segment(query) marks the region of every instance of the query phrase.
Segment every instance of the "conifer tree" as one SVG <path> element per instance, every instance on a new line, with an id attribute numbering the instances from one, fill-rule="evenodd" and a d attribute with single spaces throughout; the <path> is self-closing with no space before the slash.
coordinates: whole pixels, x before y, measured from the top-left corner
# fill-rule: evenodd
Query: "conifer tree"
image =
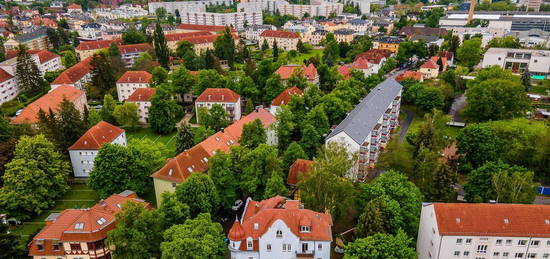
<path id="1" fill-rule="evenodd" d="M 278 41 L 274 40 L 273 47 L 273 56 L 274 60 L 277 60 L 279 55 L 279 51 L 278 49 L 277 42 Z"/>
<path id="2" fill-rule="evenodd" d="M 157 22 L 153 37 L 155 53 L 159 62 L 164 68 L 169 69 L 169 59 L 170 55 L 165 36 L 160 24 L 160 22 Z"/>
<path id="3" fill-rule="evenodd" d="M 37 65 L 36 64 L 29 53 L 27 52 L 27 48 L 23 45 L 19 45 L 17 49 L 18 50 L 17 54 L 16 75 L 17 81 L 19 86 L 24 92 L 28 92 L 33 95 L 41 93 L 46 91 L 47 84 L 43 77 L 42 77 Z"/>
<path id="4" fill-rule="evenodd" d="M 91 72 L 92 76 L 91 80 L 91 84 L 88 88 L 90 96 L 91 95 L 99 98 L 107 93 L 116 86 L 116 79 L 113 68 L 111 64 L 110 59 L 105 52 L 100 52 L 95 54 L 94 54 L 90 63 L 91 67 Z"/>
<path id="5" fill-rule="evenodd" d="M 261 49 L 263 51 L 264 51 L 268 49 L 269 49 L 269 45 L 266 39 L 265 38 L 262 44 Z"/>
<path id="6" fill-rule="evenodd" d="M 178 154 L 194 146 L 194 134 L 189 124 L 185 123 L 182 123 L 181 125 L 177 127 L 176 144 L 176 153 Z"/>

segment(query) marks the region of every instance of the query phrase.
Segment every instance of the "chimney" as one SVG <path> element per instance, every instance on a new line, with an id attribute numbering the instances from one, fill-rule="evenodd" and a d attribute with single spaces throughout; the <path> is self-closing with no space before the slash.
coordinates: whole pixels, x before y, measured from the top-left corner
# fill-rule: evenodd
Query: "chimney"
<path id="1" fill-rule="evenodd" d="M 221 130 L 222 133 L 224 133 L 225 128 L 222 127 Z"/>

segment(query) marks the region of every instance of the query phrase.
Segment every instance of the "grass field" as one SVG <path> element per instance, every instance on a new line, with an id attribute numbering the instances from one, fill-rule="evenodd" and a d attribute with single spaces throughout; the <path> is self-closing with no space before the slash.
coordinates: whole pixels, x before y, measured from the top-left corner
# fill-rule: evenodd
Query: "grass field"
<path id="1" fill-rule="evenodd" d="M 147 138 L 155 142 L 159 142 L 164 144 L 169 151 L 169 152 L 165 154 L 165 157 L 168 158 L 175 156 L 175 148 L 176 150 L 175 143 L 175 132 L 166 135 L 162 135 L 155 133 L 149 128 L 140 128 L 131 132 L 127 132 L 127 136 L 128 140 L 135 139 L 142 139 Z"/>

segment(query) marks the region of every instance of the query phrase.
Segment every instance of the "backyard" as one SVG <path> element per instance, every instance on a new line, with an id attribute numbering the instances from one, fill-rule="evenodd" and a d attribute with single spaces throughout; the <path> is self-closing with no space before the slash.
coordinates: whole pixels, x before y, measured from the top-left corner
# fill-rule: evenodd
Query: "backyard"
<path id="1" fill-rule="evenodd" d="M 176 145 L 175 140 L 175 136 L 176 132 L 164 135 L 159 134 L 155 133 L 149 128 L 139 128 L 136 130 L 126 132 L 128 141 L 132 139 L 144 139 L 146 138 L 151 140 L 154 142 L 159 142 L 165 145 L 169 152 L 165 154 L 166 159 L 167 158 L 173 157 L 177 154 L 175 154 Z"/>

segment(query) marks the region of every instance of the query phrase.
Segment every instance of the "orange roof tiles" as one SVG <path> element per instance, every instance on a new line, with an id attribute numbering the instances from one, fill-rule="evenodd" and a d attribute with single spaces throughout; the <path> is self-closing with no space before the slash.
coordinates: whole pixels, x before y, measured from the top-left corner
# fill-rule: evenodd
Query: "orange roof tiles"
<path id="1" fill-rule="evenodd" d="M 27 52 L 31 55 L 37 55 L 39 60 L 41 64 L 61 56 L 47 50 L 28 50 Z M 6 53 L 6 60 L 12 59 L 17 57 L 17 50 L 7 50 Z"/>
<path id="2" fill-rule="evenodd" d="M 41 110 L 48 112 L 51 110 L 55 113 L 59 110 L 59 106 L 64 99 L 73 102 L 85 94 L 85 92 L 74 87 L 66 85 L 61 85 L 33 102 L 23 109 L 20 115 L 19 115 L 11 122 L 14 124 L 21 124 L 26 123 L 33 124 L 38 122 L 38 112 Z"/>
<path id="3" fill-rule="evenodd" d="M 119 45 L 123 42 L 119 39 L 114 39 L 116 40 L 104 40 L 90 41 L 86 41 L 80 42 L 80 43 L 76 48 L 76 50 L 84 51 L 89 50 L 96 50 L 108 48 L 111 44 L 111 43 L 115 43 L 115 44 Z"/>
<path id="4" fill-rule="evenodd" d="M 317 70 L 313 64 L 309 64 L 307 67 L 304 65 L 297 65 L 292 64 L 288 65 L 284 65 L 278 68 L 275 72 L 275 73 L 279 75 L 281 80 L 285 80 L 289 79 L 296 69 L 298 68 L 302 69 L 302 76 L 309 80 L 314 80 L 318 75 Z"/>
<path id="5" fill-rule="evenodd" d="M 67 149 L 72 150 L 99 150 L 102 145 L 106 143 L 110 143 L 123 133 L 124 133 L 124 130 L 109 123 L 104 121 L 100 121 L 100 122 L 93 126 L 87 131 L 72 145 Z"/>
<path id="6" fill-rule="evenodd" d="M 273 100 L 271 104 L 273 106 L 280 106 L 284 104 L 288 104 L 290 102 L 291 98 L 294 95 L 298 95 L 302 97 L 303 93 L 298 87 L 294 86 L 284 90 L 275 98 Z"/>
<path id="7" fill-rule="evenodd" d="M 0 68 L 0 83 L 2 83 L 11 79 L 15 77 L 14 76 L 10 74 L 6 71 L 4 69 Z"/>
<path id="8" fill-rule="evenodd" d="M 88 57 L 64 71 L 50 84 L 54 85 L 69 84 L 74 84 L 83 78 L 86 74 L 90 73 L 92 68 L 90 64 L 93 57 Z"/>
<path id="9" fill-rule="evenodd" d="M 368 63 L 375 64 L 380 64 L 380 63 L 384 58 L 388 58 L 393 54 L 391 51 L 384 49 L 370 49 L 370 50 L 363 53 L 359 54 L 355 57 L 355 60 L 362 59 L 364 59 L 368 61 Z"/>
<path id="10" fill-rule="evenodd" d="M 369 68 L 369 65 L 367 59 L 363 58 L 357 58 L 359 59 L 355 59 L 355 61 L 351 64 L 352 68 L 364 70 Z"/>
<path id="11" fill-rule="evenodd" d="M 287 184 L 292 185 L 296 185 L 300 179 L 299 180 L 299 175 L 303 175 L 301 176 L 304 177 L 308 175 L 312 165 L 315 163 L 314 161 L 302 159 L 297 159 L 291 166 L 289 169 L 287 180 Z"/>
<path id="12" fill-rule="evenodd" d="M 186 30 L 206 31 L 215 32 L 220 32 L 225 31 L 225 26 L 204 25 L 189 24 L 181 24 L 177 26 L 177 29 Z M 233 32 L 236 30 L 232 28 L 230 30 Z"/>
<path id="13" fill-rule="evenodd" d="M 441 58 L 442 63 L 443 67 L 443 71 L 445 71 L 447 67 L 447 58 L 444 56 L 440 57 L 438 56 L 434 56 L 430 58 L 431 60 L 437 64 L 437 61 Z"/>
<path id="14" fill-rule="evenodd" d="M 68 5 L 67 9 L 81 9 L 81 6 L 77 4 L 73 3 L 72 3 Z"/>
<path id="15" fill-rule="evenodd" d="M 219 150 L 228 152 L 231 146 L 238 145 L 238 140 L 241 136 L 244 124 L 260 119 L 265 129 L 275 122 L 275 117 L 264 109 L 259 109 L 242 118 L 238 121 L 229 126 L 224 130 L 216 133 L 205 140 L 204 141 L 168 160 L 165 165 L 151 176 L 151 177 L 179 183 L 183 182 L 192 172 L 205 172 L 208 168 L 208 160 L 213 154 Z"/>
<path id="16" fill-rule="evenodd" d="M 239 95 L 230 89 L 226 88 L 206 88 L 196 100 L 196 102 L 228 102 L 233 103 L 237 102 L 240 98 L 240 95 Z"/>
<path id="17" fill-rule="evenodd" d="M 341 76 L 342 74 L 343 79 L 349 79 L 349 78 L 351 75 L 351 71 L 348 66 L 349 65 L 344 64 L 339 67 L 338 68 L 338 72 Z"/>
<path id="18" fill-rule="evenodd" d="M 264 30 L 260 35 L 260 37 L 266 37 L 285 38 L 299 38 L 299 36 L 297 33 L 293 32 L 284 31 L 278 30 Z"/>
<path id="19" fill-rule="evenodd" d="M 117 83 L 149 83 L 153 75 L 146 71 L 126 71 L 117 81 Z"/>
<path id="20" fill-rule="evenodd" d="M 550 206 L 546 205 L 514 204 L 478 204 L 456 203 L 433 203 L 439 231 L 441 235 L 482 236 L 535 237 L 541 237 L 550 238 Z"/>
<path id="21" fill-rule="evenodd" d="M 419 81 L 421 80 L 423 75 L 421 72 L 413 71 L 406 71 L 406 72 L 397 76 L 396 79 L 397 81 L 401 81 L 407 79 L 413 79 Z"/>
<path id="22" fill-rule="evenodd" d="M 151 101 L 152 96 L 155 94 L 156 90 L 156 88 L 137 88 L 126 100 L 126 101 L 131 102 L 144 102 Z"/>
<path id="23" fill-rule="evenodd" d="M 232 235 L 232 237 L 242 237 L 242 239 L 231 239 L 237 241 L 243 240 L 249 237 L 256 241 L 267 232 L 273 223 L 278 220 L 282 220 L 290 229 L 293 234 L 297 236 L 302 240 L 328 241 L 332 241 L 332 219 L 329 214 L 321 213 L 302 208 L 300 201 L 294 200 L 287 200 L 283 197 L 279 196 L 278 196 L 259 202 L 249 199 L 246 205 L 246 209 L 243 214 L 240 224 L 235 222 L 230 232 L 241 232 L 232 229 L 235 227 L 244 229 L 244 235 Z M 310 228 L 310 232 L 300 232 L 300 224 L 309 224 Z M 241 251 L 247 248 L 240 246 Z M 257 228 L 253 227 L 257 223 Z"/>
<path id="24" fill-rule="evenodd" d="M 151 45 L 147 43 L 142 43 L 140 44 L 134 44 L 122 45 L 118 46 L 120 53 L 123 54 L 139 52 L 145 52 L 152 49 Z"/>
<path id="25" fill-rule="evenodd" d="M 425 62 L 425 63 L 420 66 L 420 68 L 433 69 L 439 69 L 439 65 L 431 59 L 430 59 Z"/>

